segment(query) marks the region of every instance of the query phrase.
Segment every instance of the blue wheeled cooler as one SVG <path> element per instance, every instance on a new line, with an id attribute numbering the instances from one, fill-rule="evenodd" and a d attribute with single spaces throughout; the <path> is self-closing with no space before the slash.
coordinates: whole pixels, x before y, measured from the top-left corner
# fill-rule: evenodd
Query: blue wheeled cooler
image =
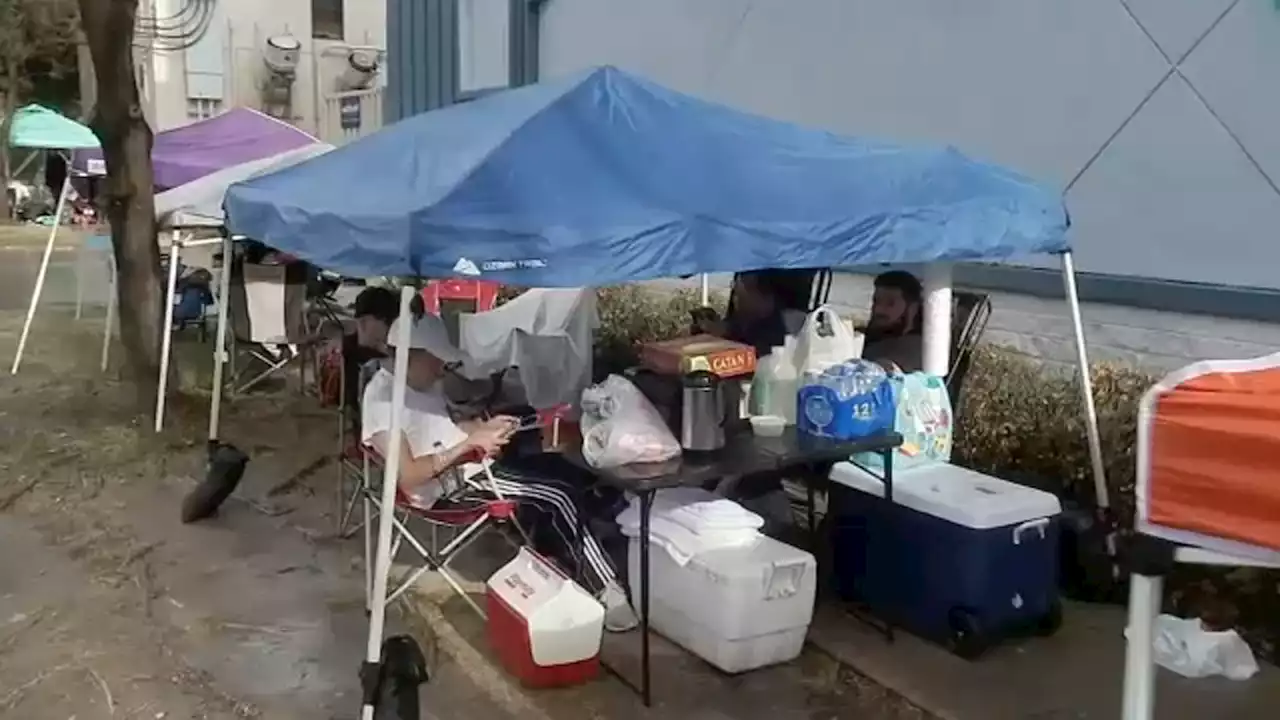
<path id="1" fill-rule="evenodd" d="M 992 645 L 1009 636 L 1029 631 L 1045 634 L 1055 632 L 1062 620 L 1057 588 L 1059 500 L 1053 495 L 944 463 L 905 470 L 894 475 L 892 504 L 884 499 L 884 485 L 879 476 L 847 461 L 833 467 L 830 501 L 833 582 L 844 600 L 864 604 L 871 612 L 915 634 L 943 644 L 962 657 L 974 659 Z"/>

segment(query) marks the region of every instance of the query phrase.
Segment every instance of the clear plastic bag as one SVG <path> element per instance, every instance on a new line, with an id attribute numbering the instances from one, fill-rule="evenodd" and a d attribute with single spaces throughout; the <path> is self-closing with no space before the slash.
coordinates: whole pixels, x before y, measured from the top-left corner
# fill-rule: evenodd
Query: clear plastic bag
<path id="1" fill-rule="evenodd" d="M 582 412 L 581 427 L 583 436 L 582 453 L 587 463 L 596 468 L 612 468 L 635 463 L 663 462 L 679 456 L 682 452 L 679 443 L 657 410 L 636 386 L 622 376 L 610 375 L 604 382 L 586 389 L 582 395 Z"/>
<path id="2" fill-rule="evenodd" d="M 795 364 L 799 372 L 820 371 L 828 367 L 861 357 L 865 336 L 853 330 L 852 326 L 843 321 L 833 309 L 825 305 L 813 311 L 807 318 L 798 337 L 795 354 Z"/>
<path id="3" fill-rule="evenodd" d="M 1183 619 L 1162 613 L 1157 619 L 1155 636 L 1153 640 L 1153 656 L 1157 664 L 1185 677 L 1194 678 L 1221 676 L 1233 680 L 1247 680 L 1259 671 L 1259 667 L 1250 648 L 1234 630 L 1218 631 L 1207 631 L 1198 618 Z"/>

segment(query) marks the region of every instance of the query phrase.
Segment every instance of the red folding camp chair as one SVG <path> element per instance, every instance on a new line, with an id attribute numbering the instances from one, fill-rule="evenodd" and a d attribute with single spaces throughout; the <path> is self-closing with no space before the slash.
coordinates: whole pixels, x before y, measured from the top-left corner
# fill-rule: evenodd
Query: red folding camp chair
<path id="1" fill-rule="evenodd" d="M 487 460 L 476 458 L 485 466 L 487 478 L 477 481 L 464 479 L 451 470 L 452 479 L 446 478 L 446 495 L 432 507 L 419 506 L 397 486 L 391 557 L 395 558 L 405 542 L 417 553 L 420 564 L 393 589 L 388 590 L 387 603 L 395 600 L 428 571 L 436 572 L 484 619 L 487 613 L 473 600 L 449 567 L 450 563 L 488 531 L 512 528 L 518 534 L 519 542 L 532 546 L 526 533 L 516 518 L 517 503 L 504 498 L 492 477 Z M 378 515 L 380 488 L 373 478 L 380 476 L 384 463 L 377 451 L 367 446 L 352 448 L 359 458 L 361 477 L 359 496 L 362 500 L 366 583 L 366 607 L 371 607 L 373 582 L 374 520 Z M 416 538 L 409 526 L 410 519 L 419 520 L 428 527 L 431 534 L 428 543 Z M 466 499 L 466 491 L 483 488 L 493 494 L 494 499 Z M 516 543 L 507 533 L 499 533 L 516 547 Z"/>
<path id="2" fill-rule="evenodd" d="M 429 281 L 421 293 L 427 312 L 438 315 L 442 315 L 442 308 L 447 309 L 446 304 L 457 304 L 460 312 L 486 312 L 495 308 L 500 287 L 498 283 L 480 280 L 458 279 L 447 279 Z"/>

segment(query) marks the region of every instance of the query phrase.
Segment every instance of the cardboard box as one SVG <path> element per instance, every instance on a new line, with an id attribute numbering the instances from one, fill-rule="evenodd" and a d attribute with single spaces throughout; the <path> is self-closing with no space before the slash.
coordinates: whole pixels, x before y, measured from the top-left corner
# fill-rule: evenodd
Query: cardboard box
<path id="1" fill-rule="evenodd" d="M 644 344 L 641 348 L 640 358 L 643 366 L 656 372 L 677 375 L 697 370 L 708 370 L 725 379 L 753 374 L 756 367 L 756 355 L 753 347 L 709 335 L 699 335 L 690 337 Z"/>

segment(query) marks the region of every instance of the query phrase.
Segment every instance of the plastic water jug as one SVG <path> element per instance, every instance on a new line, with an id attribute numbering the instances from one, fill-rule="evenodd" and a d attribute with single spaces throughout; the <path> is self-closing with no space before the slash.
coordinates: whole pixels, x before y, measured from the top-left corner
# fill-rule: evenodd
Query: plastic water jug
<path id="1" fill-rule="evenodd" d="M 752 415 L 769 415 L 785 418 L 788 424 L 795 424 L 796 395 L 798 387 L 799 373 L 794 363 L 795 353 L 795 338 L 787 335 L 783 346 L 777 346 L 772 349 L 769 355 L 759 361 L 754 379 L 751 386 L 751 396 L 749 408 Z"/>
<path id="2" fill-rule="evenodd" d="M 772 415 L 771 394 L 779 360 L 781 356 L 782 347 L 774 347 L 770 354 L 758 360 L 756 371 L 750 387 L 750 392 L 748 400 L 748 413 L 752 416 Z"/>

